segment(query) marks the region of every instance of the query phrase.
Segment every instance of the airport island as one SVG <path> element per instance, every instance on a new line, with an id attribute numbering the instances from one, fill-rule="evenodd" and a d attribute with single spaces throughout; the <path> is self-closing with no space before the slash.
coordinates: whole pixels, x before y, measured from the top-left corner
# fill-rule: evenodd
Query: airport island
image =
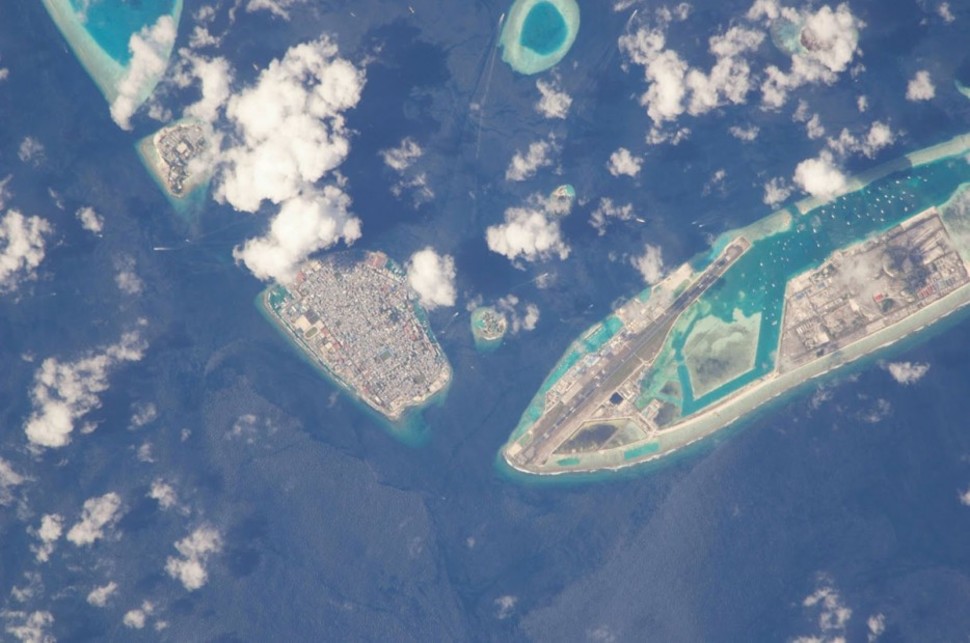
<path id="1" fill-rule="evenodd" d="M 850 181 L 841 196 L 803 200 L 745 228 L 720 235 L 709 252 L 683 265 L 617 309 L 574 341 L 543 383 L 500 453 L 505 464 L 524 474 L 555 475 L 620 469 L 667 457 L 734 424 L 777 397 L 918 332 L 970 303 L 970 136 L 965 135 L 875 169 Z"/>
<path id="2" fill-rule="evenodd" d="M 289 283 L 272 285 L 261 293 L 259 303 L 266 316 L 307 359 L 340 387 L 378 413 L 395 427 L 403 426 L 411 412 L 419 409 L 446 392 L 452 376 L 451 366 L 428 326 L 426 315 L 400 267 L 382 252 L 368 252 L 362 256 L 348 252 L 306 262 Z"/>

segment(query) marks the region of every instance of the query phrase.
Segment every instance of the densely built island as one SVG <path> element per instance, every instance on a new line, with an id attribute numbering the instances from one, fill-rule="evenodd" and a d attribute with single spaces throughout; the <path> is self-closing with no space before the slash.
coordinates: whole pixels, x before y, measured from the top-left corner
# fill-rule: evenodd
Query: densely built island
<path id="1" fill-rule="evenodd" d="M 153 134 L 142 139 L 137 145 L 139 155 L 146 167 L 169 199 L 176 204 L 183 202 L 197 189 L 207 185 L 212 175 L 213 165 L 210 155 L 210 143 L 206 124 L 192 119 L 182 119 L 164 127 Z"/>
<path id="2" fill-rule="evenodd" d="M 410 412 L 423 406 L 447 390 L 452 374 L 451 366 L 430 330 L 426 316 L 400 267 L 383 253 L 371 251 L 361 258 L 353 253 L 338 254 L 305 263 L 290 283 L 272 285 L 260 295 L 260 304 L 273 322 L 308 359 L 341 387 L 395 425 L 404 421 Z"/>
<path id="3" fill-rule="evenodd" d="M 748 227 L 721 235 L 710 252 L 672 271 L 664 280 L 633 298 L 575 340 L 544 382 L 501 452 L 505 463 L 523 473 L 545 475 L 618 469 L 661 458 L 720 431 L 782 394 L 923 329 L 970 302 L 970 136 L 962 136 L 878 168 L 849 182 L 843 195 L 827 199 L 805 199 Z"/>

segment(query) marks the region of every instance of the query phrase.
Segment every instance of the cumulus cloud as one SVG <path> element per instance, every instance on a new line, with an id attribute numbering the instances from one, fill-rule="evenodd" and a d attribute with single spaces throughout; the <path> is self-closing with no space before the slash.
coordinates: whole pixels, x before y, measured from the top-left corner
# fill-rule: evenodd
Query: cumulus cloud
<path id="1" fill-rule="evenodd" d="M 907 84 L 906 99 L 910 101 L 928 101 L 935 97 L 935 86 L 928 71 L 924 70 L 919 70 Z"/>
<path id="2" fill-rule="evenodd" d="M 413 253 L 407 265 L 407 280 L 412 289 L 417 293 L 422 306 L 429 309 L 454 306 L 456 298 L 455 280 L 456 276 L 454 260 L 450 255 L 440 255 L 430 246 Z"/>
<path id="3" fill-rule="evenodd" d="M 505 314 L 509 322 L 509 330 L 512 334 L 516 334 L 522 331 L 530 331 L 534 330 L 540 318 L 540 310 L 536 304 L 529 302 L 521 302 L 519 298 L 514 294 L 511 294 L 499 299 L 496 304 L 496 308 Z"/>
<path id="4" fill-rule="evenodd" d="M 191 50 L 183 49 L 180 52 L 180 67 L 175 74 L 175 82 L 183 88 L 197 82 L 199 89 L 199 99 L 184 109 L 183 116 L 197 119 L 205 123 L 213 123 L 224 108 L 231 94 L 231 85 L 233 78 L 233 71 L 228 61 L 221 57 L 209 58 L 195 54 Z"/>
<path id="5" fill-rule="evenodd" d="M 868 109 L 868 99 L 866 95 L 861 95 L 857 97 L 857 110 L 861 113 L 865 113 Z"/>
<path id="6" fill-rule="evenodd" d="M 305 2 L 305 0 L 248 0 L 246 7 L 246 11 L 250 13 L 265 10 L 284 20 L 289 20 L 289 9 L 294 6 Z"/>
<path id="7" fill-rule="evenodd" d="M 260 74 L 255 84 L 230 98 L 225 113 L 235 129 L 235 139 L 223 153 L 224 171 L 215 196 L 240 211 L 257 212 L 266 200 L 280 206 L 265 236 L 250 240 L 234 250 L 234 257 L 245 264 L 258 278 L 286 281 L 296 272 L 296 266 L 314 252 L 342 241 L 351 243 L 360 237 L 360 221 L 349 213 L 350 199 L 338 185 L 316 185 L 326 174 L 335 170 L 346 159 L 350 146 L 343 112 L 357 105 L 363 87 L 364 73 L 338 54 L 337 46 L 327 37 L 290 48 L 282 59 L 273 61 Z"/>
<path id="8" fill-rule="evenodd" d="M 35 374 L 31 396 L 34 409 L 23 427 L 31 444 L 43 447 L 62 447 L 68 444 L 76 421 L 100 406 L 99 394 L 108 389 L 108 377 L 121 363 L 140 360 L 147 345 L 136 330 L 122 334 L 120 341 L 99 351 L 90 353 L 73 362 L 62 362 L 56 358 L 46 358 Z"/>
<path id="9" fill-rule="evenodd" d="M 187 590 L 192 591 L 199 589 L 206 584 L 208 576 L 205 565 L 212 554 L 217 553 L 222 550 L 222 539 L 218 531 L 208 526 L 203 526 L 198 528 L 185 538 L 175 543 L 175 547 L 181 556 L 167 558 L 165 570 L 174 579 L 179 580 Z"/>
<path id="10" fill-rule="evenodd" d="M 625 147 L 621 147 L 611 154 L 607 167 L 611 175 L 616 176 L 624 175 L 632 177 L 636 177 L 641 170 L 642 160 L 640 157 L 633 156 L 629 150 Z"/>
<path id="11" fill-rule="evenodd" d="M 827 197 L 835 195 L 846 187 L 846 177 L 834 164 L 833 156 L 828 150 L 824 150 L 818 157 L 802 161 L 796 167 L 793 180 L 796 185 L 806 192 L 815 197 Z"/>
<path id="12" fill-rule="evenodd" d="M 937 13 L 943 20 L 946 24 L 950 24 L 955 21 L 955 16 L 952 12 L 949 2 L 941 2 L 937 7 Z"/>
<path id="13" fill-rule="evenodd" d="M 25 216 L 16 210 L 10 209 L 0 219 L 0 294 L 14 290 L 20 282 L 35 278 L 37 269 L 45 256 L 45 238 L 50 235 L 53 227 L 44 219 L 37 216 Z"/>
<path id="14" fill-rule="evenodd" d="M 570 252 L 569 245 L 561 238 L 560 219 L 563 213 L 558 202 L 553 198 L 547 199 L 539 195 L 533 195 L 525 206 L 507 208 L 504 214 L 504 223 L 487 227 L 486 240 L 489 249 L 514 261 L 521 259 L 527 261 L 545 260 L 557 256 L 561 259 L 566 259 Z"/>
<path id="15" fill-rule="evenodd" d="M 158 418 L 158 411 L 155 403 L 143 403 L 139 402 L 134 405 L 130 422 L 130 428 L 139 428 L 152 422 Z"/>
<path id="16" fill-rule="evenodd" d="M 860 139 L 850 133 L 848 129 L 844 128 L 838 138 L 828 138 L 828 145 L 834 151 L 840 154 L 856 153 L 860 152 L 869 158 L 874 158 L 877 153 L 895 142 L 896 135 L 888 124 L 876 120 L 870 126 L 865 136 Z"/>
<path id="17" fill-rule="evenodd" d="M 80 221 L 83 229 L 96 235 L 100 236 L 103 229 L 104 221 L 102 217 L 90 206 L 85 206 L 77 210 L 75 214 L 76 218 Z"/>
<path id="18" fill-rule="evenodd" d="M 115 278 L 115 282 L 118 288 L 124 293 L 131 296 L 141 294 L 144 286 L 142 281 L 135 271 L 135 262 L 133 258 L 129 256 L 123 256 L 115 259 L 114 263 L 116 271 Z"/>
<path id="19" fill-rule="evenodd" d="M 87 602 L 91 605 L 97 607 L 105 607 L 109 599 L 116 591 L 118 587 L 117 583 L 111 581 L 105 585 L 96 587 L 87 595 Z"/>
<path id="20" fill-rule="evenodd" d="M 13 492 L 14 488 L 22 484 L 26 480 L 23 476 L 15 471 L 9 462 L 0 457 L 0 506 L 7 506 L 12 502 L 14 497 Z"/>
<path id="21" fill-rule="evenodd" d="M 22 162 L 31 164 L 38 167 L 46 158 L 44 145 L 37 139 L 27 135 L 21 142 L 18 149 L 18 157 Z"/>
<path id="22" fill-rule="evenodd" d="M 924 377 L 930 369 L 930 365 L 926 363 L 911 362 L 905 361 L 903 362 L 892 362 L 885 365 L 884 367 L 896 382 L 903 385 L 910 385 L 915 383 Z"/>
<path id="23" fill-rule="evenodd" d="M 774 65 L 767 67 L 761 86 L 763 106 L 770 108 L 779 108 L 785 103 L 789 92 L 806 84 L 833 84 L 839 74 L 847 70 L 858 52 L 859 31 L 865 24 L 854 16 L 847 3 L 841 3 L 834 9 L 826 4 L 814 11 L 808 10 L 798 11 L 789 7 L 783 7 L 775 0 L 757 0 L 748 12 L 748 19 L 753 20 L 765 19 L 769 23 L 779 20 L 801 25 L 801 48 L 792 55 L 791 67 L 787 72 Z"/>
<path id="24" fill-rule="evenodd" d="M 664 264 L 662 258 L 662 251 L 658 246 L 646 244 L 643 254 L 631 260 L 632 265 L 640 272 L 645 282 L 649 285 L 655 284 L 662 278 L 664 270 Z"/>
<path id="25" fill-rule="evenodd" d="M 965 506 L 970 506 L 970 487 L 967 490 L 959 494 L 959 499 L 961 503 Z"/>
<path id="26" fill-rule="evenodd" d="M 161 509 L 166 510 L 177 505 L 177 495 L 173 487 L 160 479 L 155 479 L 151 485 L 148 497 L 157 501 Z"/>
<path id="27" fill-rule="evenodd" d="M 612 219 L 623 221 L 631 220 L 634 216 L 633 206 L 629 203 L 622 205 L 615 204 L 612 199 L 605 197 L 600 199 L 599 205 L 591 214 L 589 223 L 596 229 L 599 236 L 603 236 L 606 232 L 608 221 Z"/>
<path id="28" fill-rule="evenodd" d="M 402 172 L 410 167 L 414 161 L 420 158 L 423 154 L 423 150 L 419 144 L 412 138 L 406 136 L 397 147 L 383 150 L 380 153 L 386 165 L 396 171 Z"/>
<path id="29" fill-rule="evenodd" d="M 166 69 L 168 61 L 177 33 L 177 26 L 172 16 L 166 14 L 159 17 L 153 25 L 144 27 L 138 32 L 132 35 L 129 41 L 130 60 L 125 75 L 117 87 L 117 95 L 110 106 L 111 116 L 118 126 L 126 130 L 132 129 L 130 121 L 136 110 L 144 101 Z"/>
<path id="30" fill-rule="evenodd" d="M 71 527 L 66 536 L 68 540 L 77 546 L 87 546 L 104 537 L 105 530 L 112 527 L 121 518 L 121 497 L 116 493 L 110 492 L 102 496 L 90 498 L 84 502 L 81 518 Z"/>
<path id="31" fill-rule="evenodd" d="M 562 90 L 560 86 L 558 77 L 554 77 L 552 81 L 547 81 L 543 79 L 539 79 L 536 84 L 541 96 L 535 107 L 536 111 L 547 118 L 552 118 L 565 119 L 572 104 L 572 99 L 569 94 Z"/>
<path id="32" fill-rule="evenodd" d="M 58 514 L 47 514 L 42 517 L 39 527 L 33 532 L 39 542 L 31 546 L 31 550 L 33 551 L 38 562 L 47 562 L 55 549 L 56 541 L 61 537 L 63 530 L 63 517 Z"/>
<path id="33" fill-rule="evenodd" d="M 148 617 L 152 615 L 154 611 L 154 606 L 152 602 L 145 600 L 139 608 L 132 609 L 126 612 L 123 617 L 123 623 L 126 627 L 139 630 L 144 628 Z"/>
<path id="34" fill-rule="evenodd" d="M 738 126 L 731 126 L 729 129 L 729 133 L 736 138 L 742 141 L 749 142 L 755 140 L 760 132 L 760 128 L 755 125 L 750 125 L 746 127 Z"/>
<path id="35" fill-rule="evenodd" d="M 29 613 L 21 611 L 14 611 L 4 610 L 0 614 L 6 621 L 5 631 L 23 643 L 53 643 L 55 639 L 51 632 L 54 621 L 52 614 L 47 611 L 36 611 Z"/>
<path id="36" fill-rule="evenodd" d="M 434 198 L 434 193 L 429 185 L 426 173 L 410 171 L 415 161 L 423 156 L 423 150 L 419 144 L 410 137 L 405 137 L 397 147 L 384 150 L 380 153 L 386 165 L 397 172 L 402 178 L 391 187 L 392 194 L 399 197 L 406 191 L 411 191 L 415 206 L 428 202 Z"/>
<path id="37" fill-rule="evenodd" d="M 763 201 L 765 204 L 773 207 L 785 201 L 791 194 L 792 188 L 782 177 L 776 177 L 767 181 L 764 186 Z"/>
<path id="38" fill-rule="evenodd" d="M 690 67 L 678 52 L 667 48 L 666 30 L 670 21 L 680 17 L 659 12 L 657 24 L 642 24 L 635 30 L 620 37 L 618 45 L 632 63 L 643 67 L 647 89 L 639 98 L 655 128 L 676 119 L 685 112 L 697 116 L 727 104 L 742 104 L 752 87 L 750 66 L 745 56 L 759 47 L 764 39 L 764 32 L 736 25 L 724 32 L 710 37 L 707 48 L 716 60 L 710 70 Z"/>
<path id="39" fill-rule="evenodd" d="M 868 617 L 867 622 L 867 627 L 868 631 L 867 636 L 869 643 L 874 643 L 885 631 L 885 616 L 880 613 Z"/>
<path id="40" fill-rule="evenodd" d="M 802 601 L 803 607 L 818 610 L 818 633 L 810 636 L 804 636 L 793 639 L 798 643 L 844 641 L 846 627 L 852 615 L 852 610 L 846 606 L 839 593 L 830 583 L 822 580 L 818 589 Z"/>
<path id="41" fill-rule="evenodd" d="M 552 154 L 558 150 L 554 142 L 551 138 L 550 140 L 542 140 L 531 143 L 525 152 L 517 151 L 511 160 L 505 176 L 507 180 L 516 181 L 522 181 L 535 175 L 538 169 L 553 165 Z"/>

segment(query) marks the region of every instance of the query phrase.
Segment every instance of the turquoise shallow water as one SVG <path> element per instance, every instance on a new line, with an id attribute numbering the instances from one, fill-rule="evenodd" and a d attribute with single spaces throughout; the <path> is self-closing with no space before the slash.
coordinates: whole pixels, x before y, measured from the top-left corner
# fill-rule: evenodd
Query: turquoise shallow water
<path id="1" fill-rule="evenodd" d="M 678 374 L 684 395 L 682 415 L 690 415 L 773 370 L 780 330 L 785 286 L 792 277 L 818 266 L 835 250 L 892 227 L 901 221 L 927 208 L 945 202 L 963 182 L 970 180 L 970 164 L 961 157 L 945 159 L 883 178 L 863 189 L 844 196 L 803 215 L 793 211 L 794 222 L 790 230 L 761 239 L 700 299 L 711 306 L 711 313 L 725 320 L 730 319 L 736 307 L 746 315 L 761 311 L 762 317 L 755 369 L 697 399 L 693 396 L 686 367 L 682 363 L 682 349 L 690 328 L 682 335 L 673 337 L 673 346 L 679 362 Z"/>
<path id="2" fill-rule="evenodd" d="M 175 6 L 175 0 L 71 0 L 71 6 L 79 13 L 83 13 L 86 17 L 84 24 L 89 34 L 110 57 L 122 65 L 126 65 L 130 60 L 129 44 L 130 36 L 146 26 L 154 24 L 161 16 L 172 13 Z"/>
<path id="3" fill-rule="evenodd" d="M 547 55 L 552 53 L 562 46 L 568 33 L 568 28 L 562 16 L 553 4 L 549 2 L 539 2 L 530 10 L 524 22 L 520 37 L 520 44 L 542 55 Z"/>

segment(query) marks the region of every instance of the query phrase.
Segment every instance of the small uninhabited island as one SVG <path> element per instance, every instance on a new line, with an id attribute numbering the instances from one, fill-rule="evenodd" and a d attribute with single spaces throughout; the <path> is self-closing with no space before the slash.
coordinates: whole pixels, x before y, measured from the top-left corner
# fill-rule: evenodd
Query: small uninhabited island
<path id="1" fill-rule="evenodd" d="M 576 0 L 517 0 L 510 9 L 504 22 L 499 42 L 503 50 L 502 59 L 517 72 L 528 75 L 545 71 L 560 62 L 574 43 L 580 24 L 580 12 Z"/>
<path id="2" fill-rule="evenodd" d="M 192 119 L 184 119 L 162 128 L 154 134 L 144 138 L 137 145 L 139 155 L 146 167 L 162 188 L 168 197 L 177 201 L 187 198 L 194 190 L 207 184 L 212 175 L 212 166 L 206 162 L 206 154 L 209 149 L 209 143 L 206 126 L 202 123 Z"/>
<path id="3" fill-rule="evenodd" d="M 451 366 L 428 326 L 427 318 L 399 265 L 381 252 L 368 252 L 362 258 L 356 253 L 343 253 L 305 263 L 290 283 L 270 286 L 259 296 L 261 306 L 270 319 L 305 356 L 339 386 L 393 423 L 400 423 L 413 410 L 421 408 L 446 391 L 452 376 Z"/>
<path id="4" fill-rule="evenodd" d="M 132 2 L 128 0 L 42 0 L 44 6 L 74 54 L 110 104 L 114 103 L 123 92 L 125 100 L 132 103 L 125 108 L 133 111 L 148 98 L 163 75 L 164 68 L 148 74 L 144 68 L 131 71 L 132 54 L 131 40 L 133 36 L 141 37 L 143 50 L 153 49 L 153 55 L 169 59 L 174 43 L 174 36 L 182 13 L 183 0 L 154 0 L 150 2 Z"/>
<path id="5" fill-rule="evenodd" d="M 487 306 L 481 306 L 474 309 L 471 314 L 471 328 L 476 348 L 483 352 L 490 352 L 499 347 L 508 329 L 508 319 L 502 312 L 493 307 Z"/>
<path id="6" fill-rule="evenodd" d="M 710 251 L 670 272 L 662 281 L 631 299 L 572 343 L 535 395 L 501 453 L 506 464 L 525 474 L 550 475 L 618 469 L 665 457 L 724 429 L 783 394 L 915 334 L 970 303 L 970 134 L 915 152 L 850 180 L 842 195 L 801 201 L 745 228 L 721 235 Z"/>

